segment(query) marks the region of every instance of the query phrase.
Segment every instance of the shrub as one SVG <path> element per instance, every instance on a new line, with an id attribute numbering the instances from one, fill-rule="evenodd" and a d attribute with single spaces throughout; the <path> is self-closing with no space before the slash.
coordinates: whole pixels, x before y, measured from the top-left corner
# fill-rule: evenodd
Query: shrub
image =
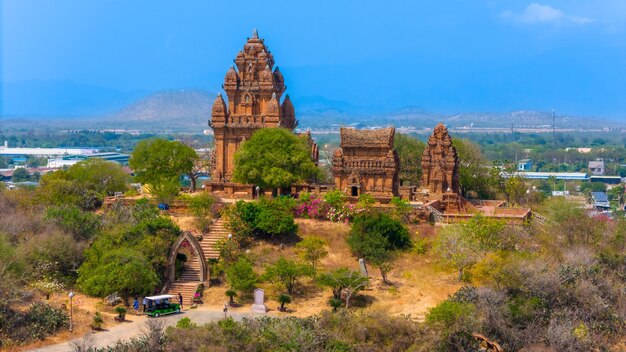
<path id="1" fill-rule="evenodd" d="M 230 289 L 225 292 L 225 295 L 229 297 L 229 303 L 231 306 L 234 305 L 234 297 L 238 296 L 237 295 L 236 291 L 231 289 Z"/>
<path id="2" fill-rule="evenodd" d="M 344 302 L 342 299 L 334 297 L 331 297 L 328 302 L 328 303 L 333 309 L 333 311 L 337 311 L 337 309 L 341 307 L 344 303 Z"/>
<path id="3" fill-rule="evenodd" d="M 189 207 L 194 215 L 195 219 L 200 230 L 204 232 L 208 231 L 210 225 L 213 212 L 213 207 L 216 202 L 216 198 L 206 192 L 203 192 L 193 197 L 189 197 Z"/>
<path id="4" fill-rule="evenodd" d="M 322 219 L 327 216 L 329 205 L 316 195 L 312 195 L 308 193 L 304 193 L 299 199 L 297 204 L 294 209 L 294 213 L 296 217 L 304 218 L 317 219 Z"/>
<path id="5" fill-rule="evenodd" d="M 285 236 L 289 235 L 297 231 L 297 226 L 294 221 L 293 211 L 294 201 L 283 196 L 275 199 L 271 200 L 263 198 L 258 202 L 247 202 L 239 201 L 226 212 L 227 226 L 236 234 L 238 242 L 244 242 L 249 237 L 253 235 L 258 236 L 268 236 L 273 238 Z"/>
<path id="6" fill-rule="evenodd" d="M 280 307 L 279 310 L 281 311 L 285 311 L 285 304 L 287 304 L 291 303 L 291 296 L 286 294 L 280 294 L 278 297 L 278 302 L 280 303 Z"/>
<path id="7" fill-rule="evenodd" d="M 431 243 L 429 239 L 424 237 L 417 237 L 413 242 L 413 251 L 417 254 L 425 254 L 429 249 L 431 247 Z"/>
<path id="8" fill-rule="evenodd" d="M 93 318 L 92 319 L 92 325 L 93 329 L 98 330 L 100 330 L 101 329 L 104 322 L 104 320 L 100 312 L 96 311 Z"/>
<path id="9" fill-rule="evenodd" d="M 248 259 L 241 257 L 235 262 L 226 267 L 226 274 L 227 280 L 232 289 L 240 291 L 242 294 L 247 294 L 251 292 L 258 280 L 258 276 L 254 271 L 252 264 Z"/>
<path id="10" fill-rule="evenodd" d="M 190 318 L 186 317 L 177 321 L 176 326 L 176 328 L 187 329 L 191 328 L 196 326 L 196 324 L 192 322 Z"/>
<path id="11" fill-rule="evenodd" d="M 59 329 L 67 326 L 69 321 L 67 313 L 62 310 L 43 303 L 37 302 L 31 306 L 27 313 L 26 318 L 30 323 L 33 336 L 37 338 L 42 339 L 46 336 L 53 333 Z"/>
<path id="12" fill-rule="evenodd" d="M 300 256 L 306 261 L 310 263 L 314 273 L 316 272 L 317 266 L 320 260 L 328 255 L 328 251 L 324 247 L 329 244 L 324 240 L 318 237 L 310 236 L 312 237 L 307 237 L 300 242 L 295 245 L 300 251 Z"/>
<path id="13" fill-rule="evenodd" d="M 264 276 L 267 280 L 280 283 L 286 287 L 288 294 L 293 294 L 296 286 L 300 277 L 314 275 L 311 266 L 305 264 L 301 264 L 289 259 L 287 259 L 281 256 L 275 264 L 267 267 Z"/>
<path id="14" fill-rule="evenodd" d="M 347 199 L 347 197 L 343 191 L 339 190 L 334 190 L 329 192 L 324 195 L 324 200 L 329 206 L 333 208 L 338 209 L 342 208 L 344 204 Z"/>
<path id="15" fill-rule="evenodd" d="M 358 245 L 358 240 L 374 235 L 379 235 L 387 240 L 386 249 L 392 250 L 397 249 L 406 249 L 411 246 L 411 242 L 407 228 L 402 225 L 402 223 L 381 212 L 376 212 L 372 213 L 364 213 L 355 217 L 348 240 L 354 250 Z"/>

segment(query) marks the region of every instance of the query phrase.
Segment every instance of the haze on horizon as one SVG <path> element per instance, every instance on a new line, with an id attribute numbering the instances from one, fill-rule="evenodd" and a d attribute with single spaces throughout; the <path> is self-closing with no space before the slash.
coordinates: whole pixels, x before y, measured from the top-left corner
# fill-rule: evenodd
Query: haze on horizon
<path id="1" fill-rule="evenodd" d="M 93 100 L 145 95 L 159 90 L 180 89 L 200 89 L 212 92 L 221 91 L 222 80 L 235 55 L 255 27 L 272 51 L 297 109 L 299 101 L 316 96 L 374 109 L 391 110 L 410 105 L 441 113 L 555 109 L 564 114 L 602 117 L 626 120 L 626 3 L 622 0 L 599 0 L 591 2 L 514 0 L 510 1 L 485 0 L 452 2 L 378 1 L 321 1 L 301 2 L 257 1 L 219 2 L 115 1 L 89 2 L 74 0 L 39 1 L 29 0 L 5 0 L 0 3 L 0 89 L 0 116 L 27 114 L 56 115 L 82 113 L 77 107 L 89 105 Z"/>

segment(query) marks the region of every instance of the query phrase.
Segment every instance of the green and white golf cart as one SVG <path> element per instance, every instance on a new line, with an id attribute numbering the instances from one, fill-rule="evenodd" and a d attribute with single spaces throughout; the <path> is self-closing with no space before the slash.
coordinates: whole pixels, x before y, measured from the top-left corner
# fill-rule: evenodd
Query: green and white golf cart
<path id="1" fill-rule="evenodd" d="M 180 313 L 181 309 L 179 304 L 171 302 L 178 297 L 174 295 L 158 295 L 156 296 L 145 297 L 147 301 L 146 314 L 151 317 L 159 317 L 159 316 L 177 313 Z"/>

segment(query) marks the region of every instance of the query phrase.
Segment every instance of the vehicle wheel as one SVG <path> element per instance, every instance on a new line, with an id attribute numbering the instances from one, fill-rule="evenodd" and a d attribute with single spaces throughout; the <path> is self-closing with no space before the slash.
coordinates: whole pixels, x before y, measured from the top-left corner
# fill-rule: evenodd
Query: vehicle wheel
<path id="1" fill-rule="evenodd" d="M 180 308 L 177 308 L 176 311 L 176 313 L 180 313 L 181 312 Z"/>
<path id="2" fill-rule="evenodd" d="M 157 318 L 161 315 L 159 313 L 156 313 L 155 312 L 154 317 L 158 317 Z"/>

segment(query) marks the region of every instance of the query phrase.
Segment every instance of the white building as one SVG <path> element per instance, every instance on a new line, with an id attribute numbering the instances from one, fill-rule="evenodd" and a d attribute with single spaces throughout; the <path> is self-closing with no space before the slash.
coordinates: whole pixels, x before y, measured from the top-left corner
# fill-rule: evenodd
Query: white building
<path id="1" fill-rule="evenodd" d="M 8 141 L 4 141 L 4 145 L 0 146 L 0 155 L 29 155 L 46 157 L 47 156 L 79 155 L 90 155 L 98 152 L 98 149 L 82 148 L 10 148 L 8 145 Z"/>

